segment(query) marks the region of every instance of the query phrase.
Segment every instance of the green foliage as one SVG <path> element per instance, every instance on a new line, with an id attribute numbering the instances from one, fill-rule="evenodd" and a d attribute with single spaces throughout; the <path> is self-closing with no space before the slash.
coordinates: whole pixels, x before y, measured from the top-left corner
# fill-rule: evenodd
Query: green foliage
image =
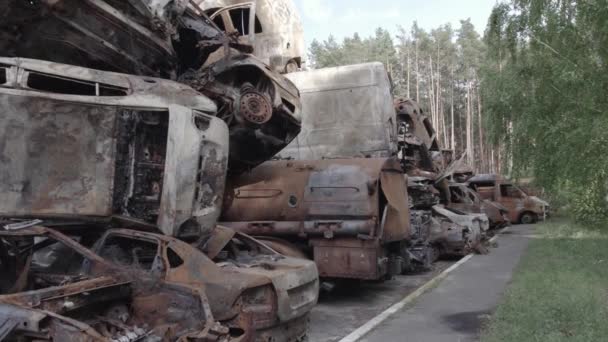
<path id="1" fill-rule="evenodd" d="M 487 114 L 486 124 L 488 133 L 496 144 L 503 144 L 512 157 L 514 175 L 532 173 L 540 185 L 557 192 L 566 183 L 572 194 L 570 206 L 577 217 L 589 222 L 598 222 L 606 217 L 608 159 L 608 99 L 605 95 L 608 84 L 608 25 L 605 19 L 608 15 L 607 1 L 543 0 L 514 0 L 507 4 L 497 4 L 489 20 L 485 41 L 488 48 L 485 61 L 482 67 L 482 81 L 483 97 Z"/>
<path id="2" fill-rule="evenodd" d="M 346 37 L 340 45 L 331 34 L 328 39 L 322 42 L 315 40 L 311 43 L 310 50 L 310 59 L 314 68 L 320 68 L 331 67 L 377 61 L 384 63 L 389 69 L 393 67 L 397 64 L 397 56 L 390 33 L 382 28 L 377 28 L 374 36 L 363 39 L 356 33 L 352 37 Z"/>
<path id="3" fill-rule="evenodd" d="M 593 229 L 567 222 L 550 222 L 538 226 L 535 233 L 538 237 L 531 240 L 527 252 L 517 269 L 503 301 L 496 311 L 481 337 L 482 342 L 516 341 L 521 342 L 553 341 L 558 342 L 564 341 L 573 342 L 604 341 L 608 333 L 608 313 L 606 285 L 608 284 L 608 273 L 605 266 L 608 261 L 608 250 L 606 246 L 608 235 L 605 230 Z"/>

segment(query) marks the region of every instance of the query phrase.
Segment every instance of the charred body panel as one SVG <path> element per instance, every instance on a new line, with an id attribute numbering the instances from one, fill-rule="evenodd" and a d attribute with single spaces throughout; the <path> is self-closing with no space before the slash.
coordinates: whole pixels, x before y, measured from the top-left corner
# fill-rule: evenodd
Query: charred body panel
<path id="1" fill-rule="evenodd" d="M 380 62 L 322 69 L 285 75 L 301 90 L 303 115 L 302 130 L 298 137 L 279 155 L 284 158 L 293 158 L 299 160 L 310 160 L 326 158 L 350 158 L 365 157 L 384 158 L 392 156 L 396 149 L 396 122 L 395 113 L 391 105 L 391 87 L 386 70 Z"/>
<path id="2" fill-rule="evenodd" d="M 250 52 L 251 48 L 238 42 L 237 38 L 227 35 L 214 25 L 191 0 L 137 0 L 129 1 L 107 0 L 45 0 L 33 2 L 22 2 L 11 0 L 5 7 L 0 23 L 0 30 L 7 32 L 0 38 L 0 46 L 9 56 L 34 58 L 98 69 L 177 80 L 186 73 L 187 82 L 210 96 L 218 104 L 219 114 L 231 128 L 231 142 L 230 167 L 237 173 L 269 159 L 290 142 L 299 132 L 300 103 L 298 91 L 291 83 L 245 52 Z M 244 119 L 234 124 L 232 118 Z"/>
<path id="3" fill-rule="evenodd" d="M 400 134 L 404 134 L 419 139 L 428 151 L 435 151 L 440 152 L 439 141 L 438 143 L 437 134 L 431 123 L 430 118 L 424 114 L 418 103 L 410 99 L 397 99 L 394 103 L 394 107 L 397 115 L 398 129 Z"/>
<path id="4" fill-rule="evenodd" d="M 0 321 L 6 329 L 3 341 L 67 341 L 174 340 L 185 341 L 196 337 L 203 341 L 241 341 L 241 337 L 231 336 L 228 328 L 217 323 L 212 315 L 205 293 L 187 285 L 167 282 L 134 269 L 121 269 L 109 263 L 67 236 L 45 227 L 36 226 L 15 231 L 0 231 L 3 275 L 10 276 L 7 266 L 25 260 L 22 267 L 14 270 L 16 280 L 11 289 L 4 289 L 0 298 Z"/>
<path id="5" fill-rule="evenodd" d="M 216 107 L 209 99 L 186 86 L 169 81 L 93 71 L 89 69 L 24 59 L 0 59 L 6 69 L 8 82 L 0 89 L 0 97 L 6 120 L 0 121 L 0 158 L 2 162 L 0 168 L 0 217 L 54 217 L 105 220 L 116 218 L 137 221 L 141 225 L 158 226 L 165 234 L 176 235 L 189 232 L 180 229 L 197 231 L 214 227 L 220 211 L 228 158 L 228 129 L 223 121 L 205 113 L 214 112 Z M 102 88 L 123 90 L 123 95 L 103 96 Z M 45 89 L 38 89 L 33 76 L 45 76 Z M 88 85 L 92 90 L 92 94 L 82 92 Z"/>
<path id="6" fill-rule="evenodd" d="M 410 238 L 406 183 L 397 159 L 333 159 L 312 161 L 274 161 L 263 164 L 247 174 L 231 178 L 228 184 L 221 223 L 252 235 L 279 237 L 312 247 L 310 255 L 316 261 L 320 276 L 338 278 L 381 279 L 388 273 L 391 253 L 400 254 L 400 243 L 407 244 Z"/>
<path id="7" fill-rule="evenodd" d="M 174 78 L 181 67 L 200 67 L 208 55 L 223 44 L 221 31 L 206 23 L 189 8 L 187 0 L 141 0 L 129 1 L 107 0 L 45 0 L 33 2 L 24 2 L 16 0 L 8 0 L 4 6 L 6 10 L 2 14 L 2 30 L 6 35 L 1 43 L 4 51 L 11 57 L 24 57 L 48 60 L 59 63 L 73 64 L 85 67 L 141 75 Z M 204 50 L 196 47 L 199 41 L 207 41 L 211 43 Z"/>

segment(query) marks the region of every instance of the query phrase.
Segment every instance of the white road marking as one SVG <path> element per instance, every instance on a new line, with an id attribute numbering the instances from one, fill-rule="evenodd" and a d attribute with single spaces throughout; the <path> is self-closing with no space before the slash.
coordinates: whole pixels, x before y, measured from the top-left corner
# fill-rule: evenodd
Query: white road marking
<path id="1" fill-rule="evenodd" d="M 416 290 L 407 296 L 361 326 L 340 340 L 338 342 L 355 342 L 359 340 L 369 333 L 384 321 L 394 314 L 398 312 L 406 306 L 411 303 L 428 290 L 432 288 L 446 278 L 449 274 L 472 258 L 474 254 L 472 253 L 467 255 Z M 490 243 L 494 243 L 497 239 L 499 235 L 507 231 L 510 227 L 506 227 L 498 232 L 495 236 L 490 239 Z"/>

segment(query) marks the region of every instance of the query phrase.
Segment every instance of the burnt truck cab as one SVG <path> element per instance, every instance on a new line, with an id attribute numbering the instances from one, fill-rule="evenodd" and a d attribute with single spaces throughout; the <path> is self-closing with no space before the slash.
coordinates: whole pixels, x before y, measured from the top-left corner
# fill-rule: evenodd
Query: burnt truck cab
<path id="1" fill-rule="evenodd" d="M 197 234 L 202 230 L 213 228 L 220 214 L 228 160 L 228 129 L 224 121 L 215 117 L 216 105 L 209 99 L 185 85 L 166 80 L 98 71 L 68 65 L 18 58 L 0 58 L 0 104 L 3 115 L 0 128 L 0 217 L 17 218 L 34 218 L 85 221 L 118 221 L 124 226 L 158 228 L 165 234 L 173 236 Z"/>
<path id="2" fill-rule="evenodd" d="M 477 214 L 482 213 L 486 215 L 489 219 L 491 228 L 499 228 L 508 225 L 510 222 L 508 209 L 499 203 L 491 201 L 487 199 L 483 199 L 480 194 L 470 188 L 466 184 L 456 183 L 450 183 L 449 188 L 450 192 L 448 198 L 447 208 L 455 209 L 467 213 Z"/>
<path id="3" fill-rule="evenodd" d="M 406 249 L 410 236 L 406 185 L 398 160 L 382 158 L 358 159 L 332 159 L 312 161 L 274 161 L 265 163 L 246 174 L 230 179 L 227 188 L 221 224 L 251 235 L 271 238 L 270 243 L 287 254 L 299 256 L 301 251 L 316 262 L 321 277 L 332 278 L 375 280 L 401 273 L 407 266 L 411 256 Z"/>
<path id="4" fill-rule="evenodd" d="M 516 222 L 524 224 L 529 224 L 544 219 L 548 216 L 550 208 L 548 203 L 535 196 L 528 196 L 525 192 L 515 185 L 507 180 L 495 174 L 480 174 L 471 178 L 467 183 L 470 187 L 479 193 L 482 198 L 497 202 L 507 209 L 510 221 L 514 223 Z"/>
<path id="5" fill-rule="evenodd" d="M 254 54 L 277 72 L 284 73 L 294 72 L 304 67 L 306 55 L 306 48 L 302 23 L 297 10 L 292 0 L 195 0 L 198 4 L 218 27 L 230 34 L 238 35 L 239 42 L 253 46 Z"/>

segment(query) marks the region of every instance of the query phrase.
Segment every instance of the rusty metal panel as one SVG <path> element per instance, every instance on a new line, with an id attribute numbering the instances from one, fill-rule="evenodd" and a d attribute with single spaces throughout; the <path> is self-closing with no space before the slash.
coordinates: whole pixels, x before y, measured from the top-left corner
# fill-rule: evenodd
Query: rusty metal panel
<path id="1" fill-rule="evenodd" d="M 2 196 L 0 203 L 0 215 L 4 216 L 87 215 L 103 216 L 112 214 L 112 193 L 114 170 L 114 152 L 113 135 L 117 111 L 115 107 L 110 106 L 69 103 L 47 99 L 0 94 L 4 118 L 0 122 L 0 192 Z"/>
<path id="2" fill-rule="evenodd" d="M 387 71 L 380 62 L 322 69 L 285 75 L 300 89 L 302 101 L 302 131 L 295 140 L 279 154 L 283 157 L 290 157 L 300 160 L 310 160 L 326 158 L 342 158 L 367 156 L 378 157 L 388 157 L 396 148 L 396 118 L 392 103 L 391 89 Z"/>
<path id="3" fill-rule="evenodd" d="M 398 161 L 390 159 L 339 159 L 308 161 L 273 161 L 265 163 L 246 174 L 231 177 L 227 187 L 221 220 L 223 224 L 251 234 L 283 236 L 287 235 L 304 236 L 308 234 L 330 237 L 343 235 L 353 236 L 366 235 L 376 238 L 379 233 L 384 242 L 407 239 L 410 233 L 409 226 L 409 208 L 407 204 L 407 184 Z M 381 195 L 387 199 L 387 213 L 382 231 L 378 231 L 384 211 L 381 212 Z"/>
<path id="4" fill-rule="evenodd" d="M 333 159 L 329 160 L 303 161 L 273 161 L 265 163 L 243 175 L 230 177 L 226 191 L 222 221 L 229 222 L 276 221 L 341 220 L 372 218 L 378 216 L 377 200 L 379 192 L 377 188 L 380 175 L 386 159 Z"/>
<path id="5" fill-rule="evenodd" d="M 336 278 L 342 278 L 375 280 L 378 279 L 387 272 L 388 258 L 384 257 L 383 250 L 376 241 L 365 241 L 354 239 L 339 239 L 335 240 L 319 239 L 315 239 L 310 241 L 313 247 L 314 259 L 319 271 L 319 277 Z"/>

